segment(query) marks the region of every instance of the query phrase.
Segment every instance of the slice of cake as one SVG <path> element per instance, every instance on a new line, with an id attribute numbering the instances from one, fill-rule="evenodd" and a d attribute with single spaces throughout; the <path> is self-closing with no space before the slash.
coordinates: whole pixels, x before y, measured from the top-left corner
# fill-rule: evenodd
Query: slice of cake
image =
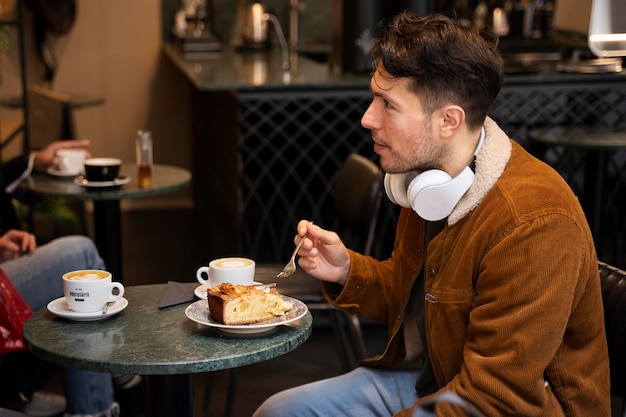
<path id="1" fill-rule="evenodd" d="M 238 325 L 255 323 L 283 315 L 294 307 L 291 303 L 283 300 L 283 296 L 278 293 L 275 288 L 264 290 L 258 289 L 252 286 L 234 285 L 228 283 L 224 283 L 216 287 L 210 288 L 207 291 L 210 314 L 213 319 L 221 323 L 228 325 Z"/>

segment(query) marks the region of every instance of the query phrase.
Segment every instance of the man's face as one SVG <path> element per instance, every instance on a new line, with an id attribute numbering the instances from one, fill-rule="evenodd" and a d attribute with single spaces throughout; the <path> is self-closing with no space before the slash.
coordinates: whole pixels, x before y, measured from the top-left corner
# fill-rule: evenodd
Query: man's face
<path id="1" fill-rule="evenodd" d="M 410 79 L 406 78 L 392 78 L 382 69 L 378 69 L 372 76 L 370 86 L 374 96 L 372 102 L 361 119 L 362 126 L 370 130 L 374 144 L 374 150 L 380 157 L 380 165 L 386 173 L 399 173 L 414 170 L 421 171 L 433 168 L 439 168 L 443 153 L 443 149 L 434 138 L 432 127 L 432 115 L 424 113 L 422 104 L 416 93 L 409 90 Z"/>

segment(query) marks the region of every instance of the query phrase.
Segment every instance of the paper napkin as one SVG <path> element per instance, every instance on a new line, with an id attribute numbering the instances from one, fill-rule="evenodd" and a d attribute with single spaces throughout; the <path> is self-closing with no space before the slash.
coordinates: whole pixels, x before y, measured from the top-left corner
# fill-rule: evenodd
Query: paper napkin
<path id="1" fill-rule="evenodd" d="M 195 300 L 194 289 L 200 285 L 199 283 L 183 283 L 172 281 L 168 281 L 166 288 L 158 308 L 161 309 Z"/>

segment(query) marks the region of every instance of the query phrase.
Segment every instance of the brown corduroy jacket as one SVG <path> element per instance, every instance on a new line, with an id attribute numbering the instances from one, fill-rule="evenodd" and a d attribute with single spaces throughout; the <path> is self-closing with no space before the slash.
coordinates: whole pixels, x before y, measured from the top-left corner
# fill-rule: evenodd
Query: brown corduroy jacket
<path id="1" fill-rule="evenodd" d="M 487 138 L 477 157 L 475 182 L 447 219 L 445 227 L 429 244 L 425 278 L 425 316 L 428 350 L 439 389 L 452 391 L 469 401 L 486 416 L 610 417 L 609 371 L 597 259 L 591 234 L 579 203 L 569 187 L 556 172 L 510 140 L 492 120 L 486 119 Z M 332 286 L 324 286 L 328 297 L 333 304 L 389 325 L 389 342 L 385 353 L 362 361 L 362 366 L 400 366 L 405 352 L 402 328 L 404 313 L 415 278 L 422 267 L 424 222 L 411 209 L 403 209 L 399 218 L 394 252 L 389 260 L 380 261 L 351 252 L 351 272 L 346 284 L 338 294 L 332 292 Z M 438 407 L 437 416 L 463 416 L 458 409 Z M 396 416 L 412 416 L 412 410 L 403 410 Z M 415 403 L 415 408 L 429 396 Z"/>

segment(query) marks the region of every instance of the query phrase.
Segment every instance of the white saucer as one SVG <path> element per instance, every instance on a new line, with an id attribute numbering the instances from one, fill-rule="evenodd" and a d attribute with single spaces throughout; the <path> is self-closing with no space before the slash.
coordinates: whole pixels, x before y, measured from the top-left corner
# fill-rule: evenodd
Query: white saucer
<path id="1" fill-rule="evenodd" d="M 205 285 L 199 285 L 199 286 L 195 288 L 194 293 L 197 298 L 202 299 L 207 299 L 208 295 L 207 296 L 207 291 L 209 287 Z M 262 283 L 254 281 L 253 284 L 256 285 L 261 285 Z"/>
<path id="2" fill-rule="evenodd" d="M 81 176 L 75 178 L 74 183 L 78 185 L 90 188 L 104 188 L 120 186 L 129 183 L 131 179 L 129 176 L 124 175 L 120 175 L 119 177 L 111 181 L 88 181 L 85 177 Z"/>
<path id="3" fill-rule="evenodd" d="M 86 313 L 74 312 L 65 301 L 65 297 L 61 297 L 50 302 L 47 306 L 48 310 L 57 316 L 75 321 L 93 321 L 105 319 L 122 311 L 128 306 L 128 300 L 123 297 L 108 307 L 107 313 L 103 314 L 101 310 L 99 311 Z"/>
<path id="4" fill-rule="evenodd" d="M 252 334 L 266 332 L 272 330 L 278 326 L 287 324 L 297 320 L 304 316 L 308 310 L 307 305 L 293 297 L 283 296 L 283 299 L 292 303 L 293 309 L 287 312 L 282 316 L 276 317 L 272 319 L 256 323 L 245 325 L 225 325 L 216 321 L 210 316 L 207 300 L 198 300 L 187 307 L 184 314 L 191 320 L 200 324 L 218 329 L 226 333 L 239 334 Z"/>
<path id="5" fill-rule="evenodd" d="M 54 168 L 51 167 L 46 170 L 46 173 L 53 176 L 60 177 L 64 178 L 75 177 L 81 174 L 81 171 L 66 171 L 58 170 Z"/>

